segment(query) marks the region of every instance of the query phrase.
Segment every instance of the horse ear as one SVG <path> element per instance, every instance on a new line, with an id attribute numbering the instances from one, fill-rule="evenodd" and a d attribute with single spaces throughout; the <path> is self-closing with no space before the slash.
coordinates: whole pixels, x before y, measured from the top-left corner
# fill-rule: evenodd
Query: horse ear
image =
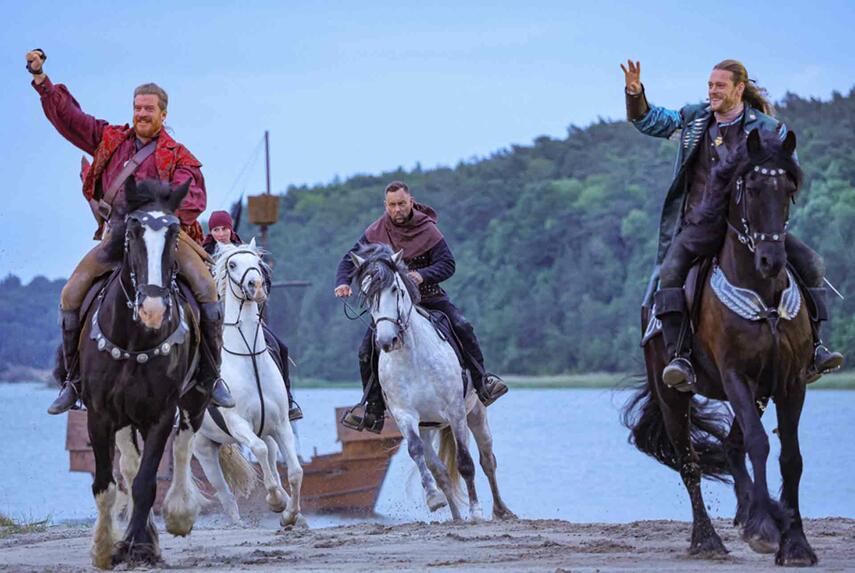
<path id="1" fill-rule="evenodd" d="M 403 257 L 403 249 L 401 249 L 393 255 L 392 260 L 393 263 L 397 266 L 401 261 Z"/>
<path id="2" fill-rule="evenodd" d="M 747 141 L 747 148 L 750 159 L 759 159 L 762 155 L 762 145 L 760 137 L 759 129 L 755 128 L 749 134 Z"/>
<path id="3" fill-rule="evenodd" d="M 796 137 L 794 131 L 788 131 L 784 139 L 782 146 L 783 151 L 788 155 L 791 156 L 794 154 L 796 147 Z"/>
<path id="4" fill-rule="evenodd" d="M 256 244 L 255 237 L 253 237 L 250 242 L 249 245 L 250 248 L 254 250 L 255 248 L 256 250 Z"/>
<path id="5" fill-rule="evenodd" d="M 350 254 L 351 260 L 355 266 L 357 268 L 361 267 L 365 262 L 365 259 L 361 257 L 355 253 L 351 252 Z"/>
<path id="6" fill-rule="evenodd" d="M 167 203 L 168 206 L 172 212 L 177 211 L 181 204 L 181 203 L 188 193 L 190 188 L 191 180 L 189 179 L 177 187 L 173 188 L 169 196 Z"/>

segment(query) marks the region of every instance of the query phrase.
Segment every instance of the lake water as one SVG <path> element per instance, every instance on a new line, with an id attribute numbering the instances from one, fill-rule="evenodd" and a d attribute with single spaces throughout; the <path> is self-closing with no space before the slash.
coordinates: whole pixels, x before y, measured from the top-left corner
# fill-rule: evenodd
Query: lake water
<path id="1" fill-rule="evenodd" d="M 647 519 L 691 519 L 688 498 L 677 474 L 645 456 L 626 443 L 627 431 L 619 422 L 619 409 L 629 395 L 623 391 L 576 389 L 542 390 L 514 390 L 489 409 L 499 467 L 499 484 L 509 508 L 524 518 L 558 518 L 578 522 L 623 522 Z M 95 517 L 89 474 L 70 473 L 64 444 L 66 416 L 48 416 L 44 411 L 57 392 L 39 384 L 0 384 L 0 514 L 23 519 L 50 519 L 55 522 Z M 805 517 L 855 516 L 855 391 L 809 391 L 800 430 L 804 469 L 801 485 L 801 510 Z M 319 453 L 337 451 L 333 409 L 359 400 L 359 390 L 301 390 L 298 385 L 294 390 L 307 417 L 296 424 L 303 456 L 308 459 L 316 448 Z M 419 483 L 404 447 L 394 457 L 376 508 L 383 520 L 391 522 L 448 518 L 448 513 L 430 514 L 424 507 Z M 736 503 L 730 486 L 704 482 L 705 499 L 713 516 L 732 516 Z M 770 491 L 776 493 L 781 486 L 778 467 L 779 441 L 773 437 L 769 466 Z M 478 489 L 485 515 L 489 515 L 491 504 L 488 485 L 478 466 Z M 343 522 L 335 517 L 309 517 L 310 525 L 321 526 Z M 776 425 L 773 405 L 764 417 L 768 432 Z"/>

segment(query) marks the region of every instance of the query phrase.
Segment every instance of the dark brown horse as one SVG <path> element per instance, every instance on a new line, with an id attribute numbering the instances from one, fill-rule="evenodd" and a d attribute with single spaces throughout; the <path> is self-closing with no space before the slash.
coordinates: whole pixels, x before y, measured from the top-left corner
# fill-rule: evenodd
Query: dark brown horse
<path id="1" fill-rule="evenodd" d="M 807 302 L 787 267 L 784 244 L 791 205 L 803 177 L 795 157 L 796 139 L 791 131 L 784 139 L 754 130 L 741 148 L 733 152 L 713 173 L 709 196 L 727 201 L 727 236 L 708 276 L 702 281 L 692 355 L 698 377 L 693 391 L 702 397 L 728 401 L 736 418 L 696 396 L 667 387 L 660 378 L 667 358 L 661 336 L 650 339 L 644 347 L 647 382 L 624 409 L 625 424 L 633 431 L 630 440 L 642 451 L 679 472 L 688 491 L 694 515 L 690 553 L 714 555 L 727 552 L 711 522 L 701 495 L 701 477 L 733 481 L 738 502 L 734 523 L 741 526 L 743 537 L 756 552 L 775 553 L 777 565 L 813 565 L 818 561 L 804 534 L 797 496 L 803 466 L 798 441 L 798 425 L 805 396 L 805 374 L 811 362 L 813 349 Z M 769 440 L 760 420 L 768 400 L 775 400 L 781 446 L 780 467 L 783 479 L 780 503 L 769 496 L 766 475 Z M 753 477 L 747 472 L 745 453 L 751 460 Z M 649 313 L 645 308 L 642 327 L 646 332 Z"/>
<path id="2" fill-rule="evenodd" d="M 154 564 L 160 560 L 158 537 L 150 513 L 156 495 L 157 469 L 177 416 L 180 422 L 173 449 L 175 460 L 173 480 L 163 508 L 168 532 L 187 536 L 198 513 L 200 500 L 189 470 L 194 432 L 198 429 L 204 413 L 206 394 L 185 390 L 191 386 L 199 340 L 194 307 L 180 295 L 176 279 L 177 265 L 176 254 L 180 223 L 174 213 L 189 189 L 187 184 L 172 190 L 167 184 L 152 180 L 136 184 L 132 176 L 126 185 L 127 210 L 120 210 L 111 218 L 110 237 L 103 254 L 117 263 L 117 269 L 85 315 L 80 350 L 82 399 L 88 411 L 88 430 L 97 465 L 92 488 L 98 510 L 91 552 L 92 564 L 103 569 L 121 562 Z M 133 501 L 130 520 L 122 540 L 118 540 L 112 512 L 117 495 L 113 472 L 114 445 L 118 445 L 122 455 L 120 467 Z M 141 459 L 136 436 L 144 440 Z"/>

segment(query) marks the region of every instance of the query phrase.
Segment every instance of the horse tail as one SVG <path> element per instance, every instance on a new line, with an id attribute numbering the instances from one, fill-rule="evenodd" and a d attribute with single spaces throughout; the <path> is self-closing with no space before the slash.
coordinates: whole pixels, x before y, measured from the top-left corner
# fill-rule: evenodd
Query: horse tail
<path id="1" fill-rule="evenodd" d="M 447 426 L 439 432 L 439 443 L 438 456 L 447 469 L 451 482 L 452 488 L 456 490 L 459 488 L 460 478 L 461 478 L 457 462 L 457 450 L 456 443 L 451 427 Z"/>
<path id="2" fill-rule="evenodd" d="M 220 446 L 218 456 L 220 465 L 227 484 L 235 496 L 241 498 L 247 498 L 254 490 L 259 480 L 258 474 L 253 466 L 241 453 L 237 444 L 225 444 Z"/>
<path id="3" fill-rule="evenodd" d="M 634 394 L 622 410 L 622 422 L 630 431 L 629 442 L 635 445 L 637 449 L 676 471 L 680 472 L 680 463 L 675 449 L 667 433 L 663 415 L 653 390 L 654 381 L 649 378 L 639 384 Z M 703 477 L 722 482 L 729 482 L 731 477 L 730 468 L 725 453 L 724 442 L 727 436 L 725 428 L 729 427 L 732 420 L 728 413 L 716 408 L 707 400 L 703 400 L 693 397 L 689 408 L 690 436 Z"/>

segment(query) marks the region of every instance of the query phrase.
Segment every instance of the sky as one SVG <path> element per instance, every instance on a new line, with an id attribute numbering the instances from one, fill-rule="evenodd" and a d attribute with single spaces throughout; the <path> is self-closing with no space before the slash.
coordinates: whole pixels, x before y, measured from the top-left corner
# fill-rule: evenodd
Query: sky
<path id="1" fill-rule="evenodd" d="M 453 166 L 541 136 L 564 137 L 570 125 L 585 126 L 600 119 L 624 118 L 623 75 L 618 64 L 630 57 L 642 61 L 642 80 L 652 102 L 674 108 L 704 99 L 709 70 L 721 59 L 738 58 L 776 101 L 787 92 L 828 100 L 834 90 L 846 94 L 855 84 L 855 65 L 850 29 L 855 17 L 855 2 L 839 0 L 806 3 L 782 1 L 692 3 L 681 1 L 615 2 L 605 1 L 447 2 L 373 1 L 349 2 L 108 2 L 4 2 L 0 36 L 0 161 L 4 201 L 0 202 L 0 278 L 12 272 L 27 282 L 35 276 L 67 277 L 92 243 L 94 222 L 81 194 L 79 171 L 82 152 L 63 139 L 46 120 L 23 63 L 26 50 L 39 47 L 49 55 L 44 69 L 55 83 L 65 83 L 86 112 L 115 124 L 130 122 L 133 88 L 151 80 L 167 89 L 170 99 L 167 122 L 173 135 L 201 160 L 208 190 L 208 208 L 201 220 L 243 195 L 264 190 L 263 156 L 259 146 L 265 130 L 270 130 L 272 191 L 283 191 L 290 185 L 326 183 L 360 173 L 379 173 L 397 168 Z"/>

